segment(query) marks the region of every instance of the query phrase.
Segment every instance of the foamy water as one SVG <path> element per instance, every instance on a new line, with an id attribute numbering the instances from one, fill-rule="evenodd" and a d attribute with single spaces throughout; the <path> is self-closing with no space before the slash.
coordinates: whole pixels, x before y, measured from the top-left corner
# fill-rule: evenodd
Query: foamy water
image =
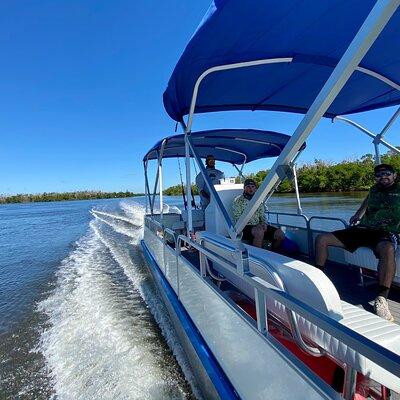
<path id="1" fill-rule="evenodd" d="M 57 399 L 180 399 L 193 398 L 193 392 L 198 395 L 191 372 L 187 364 L 181 347 L 175 336 L 165 308 L 158 295 L 147 271 L 140 247 L 142 232 L 144 207 L 126 200 L 120 204 L 121 213 L 93 210 L 94 217 L 86 235 L 79 240 L 76 247 L 63 262 L 57 274 L 57 285 L 49 296 L 39 304 L 39 311 L 48 317 L 48 327 L 43 331 L 37 350 L 44 354 L 46 366 Z"/>

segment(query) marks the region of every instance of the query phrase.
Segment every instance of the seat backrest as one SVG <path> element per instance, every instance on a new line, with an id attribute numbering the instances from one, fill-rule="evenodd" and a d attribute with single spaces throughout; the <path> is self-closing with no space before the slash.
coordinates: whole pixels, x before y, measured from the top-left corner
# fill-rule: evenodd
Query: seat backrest
<path id="1" fill-rule="evenodd" d="M 209 205 L 205 208 L 205 226 L 206 230 L 210 232 L 217 233 L 224 236 L 228 236 L 228 231 L 225 224 L 223 216 L 218 207 L 215 199 L 211 198 Z M 214 186 L 228 214 L 233 221 L 233 202 L 235 198 L 243 192 L 243 184 L 224 184 L 222 185 L 216 185 Z"/>
<path id="2" fill-rule="evenodd" d="M 287 293 L 326 315 L 336 320 L 341 320 L 343 317 L 343 312 L 340 297 L 334 285 L 324 273 L 318 269 L 301 261 L 297 260 L 266 250 L 247 245 L 245 245 L 249 254 L 249 265 L 251 273 L 274 285 L 275 284 L 265 264 L 270 265 L 276 271 L 283 283 Z M 197 232 L 197 240 L 205 239 L 204 246 L 222 256 L 232 260 L 232 253 L 229 257 L 229 248 L 231 253 L 235 250 L 235 245 L 232 240 L 209 232 Z M 212 266 L 246 294 L 254 299 L 254 289 L 247 283 L 233 272 L 226 269 L 215 263 Z M 261 264 L 258 260 L 262 260 Z"/>

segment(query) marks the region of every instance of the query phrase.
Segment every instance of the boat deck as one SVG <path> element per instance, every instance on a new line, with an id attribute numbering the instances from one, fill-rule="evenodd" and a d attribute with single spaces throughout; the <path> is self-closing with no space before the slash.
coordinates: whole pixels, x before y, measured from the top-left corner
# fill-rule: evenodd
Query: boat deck
<path id="1" fill-rule="evenodd" d="M 373 304 L 376 296 L 377 280 L 364 276 L 364 285 L 362 285 L 359 270 L 359 268 L 333 263 L 328 263 L 326 267 L 326 274 L 331 279 L 338 291 L 342 300 L 361 307 L 368 311 L 373 312 Z M 400 290 L 396 287 L 391 289 L 388 301 L 390 310 L 397 324 L 400 324 Z"/>

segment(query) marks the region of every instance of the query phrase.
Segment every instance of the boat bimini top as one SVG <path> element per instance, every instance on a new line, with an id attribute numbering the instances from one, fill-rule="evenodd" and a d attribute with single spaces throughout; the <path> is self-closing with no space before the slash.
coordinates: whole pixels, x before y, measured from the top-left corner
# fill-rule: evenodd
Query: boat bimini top
<path id="1" fill-rule="evenodd" d="M 281 153 L 291 136 L 276 132 L 248 129 L 219 129 L 191 133 L 191 138 L 197 154 L 201 158 L 206 158 L 207 155 L 212 154 L 217 160 L 237 165 L 254 161 L 258 159 L 270 157 L 276 157 Z M 161 153 L 163 158 L 185 157 L 185 135 L 179 135 L 171 136 L 161 140 L 152 147 L 144 157 L 142 161 L 157 159 Z"/>
<path id="2" fill-rule="evenodd" d="M 187 45 L 173 72 L 164 95 L 165 109 L 172 118 L 180 123 L 185 133 L 186 161 L 186 184 L 188 193 L 191 185 L 189 158 L 193 153 L 192 130 L 194 113 L 230 110 L 269 110 L 301 113 L 305 115 L 235 226 L 225 217 L 230 237 L 236 239 L 257 208 L 285 177 L 284 173 L 293 162 L 307 138 L 323 116 L 349 121 L 340 115 L 361 112 L 400 104 L 400 0 L 300 0 L 259 0 L 255 1 L 227 0 L 215 0 Z M 373 138 L 377 162 L 380 158 L 378 145 L 382 144 L 397 152 L 396 148 L 383 140 L 383 136 L 400 113 L 400 107 L 378 135 L 350 121 L 355 126 Z M 190 213 L 188 219 L 188 230 L 192 229 Z M 211 196 L 218 195 L 210 189 Z"/>
<path id="3" fill-rule="evenodd" d="M 215 0 L 188 44 L 176 66 L 164 95 L 164 104 L 167 112 L 175 121 L 181 121 L 184 115 L 189 114 L 193 93 L 198 89 L 194 113 L 227 110 L 268 110 L 306 113 L 323 86 L 337 65 L 373 7 L 383 10 L 388 1 L 365 0 L 304 0 L 300 1 L 286 0 L 252 1 L 230 0 Z M 339 94 L 324 111 L 324 115 L 329 117 L 365 111 L 400 103 L 400 12 L 397 11 L 363 58 L 355 66 L 355 70 Z"/>

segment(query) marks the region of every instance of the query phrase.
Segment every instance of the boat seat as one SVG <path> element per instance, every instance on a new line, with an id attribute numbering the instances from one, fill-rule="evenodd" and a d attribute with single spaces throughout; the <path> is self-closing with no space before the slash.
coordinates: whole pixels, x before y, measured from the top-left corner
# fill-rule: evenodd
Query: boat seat
<path id="1" fill-rule="evenodd" d="M 245 245 L 249 253 L 249 271 L 274 285 L 274 283 L 266 267 L 255 261 L 260 258 L 266 261 L 277 271 L 285 286 L 287 293 L 325 314 L 352 330 L 372 340 L 395 353 L 400 355 L 400 326 L 389 322 L 371 313 L 341 300 L 337 291 L 333 284 L 322 271 L 306 263 L 266 250 Z M 300 330 L 304 338 L 324 349 L 336 359 L 351 366 L 363 374 L 395 391 L 400 393 L 400 379 L 383 369 L 337 339 L 302 317 L 298 315 L 297 319 Z M 211 240 L 213 242 L 205 242 L 203 246 L 225 257 L 230 257 L 233 262 L 235 246 L 232 240 L 207 232 L 198 232 L 196 236 L 198 240 L 202 238 Z M 213 268 L 223 275 L 249 297 L 254 299 L 254 289 L 234 273 L 220 265 L 213 263 Z M 267 310 L 272 313 L 284 324 L 288 326 L 288 321 L 284 306 L 280 303 L 267 298 Z"/>
<path id="2" fill-rule="evenodd" d="M 345 258 L 346 262 L 353 265 L 375 271 L 377 271 L 378 264 L 378 260 L 375 256 L 372 250 L 366 247 L 361 247 L 352 253 L 344 250 Z M 396 251 L 396 266 L 397 264 L 396 272 L 394 280 L 396 283 L 400 283 L 400 247 Z"/>

